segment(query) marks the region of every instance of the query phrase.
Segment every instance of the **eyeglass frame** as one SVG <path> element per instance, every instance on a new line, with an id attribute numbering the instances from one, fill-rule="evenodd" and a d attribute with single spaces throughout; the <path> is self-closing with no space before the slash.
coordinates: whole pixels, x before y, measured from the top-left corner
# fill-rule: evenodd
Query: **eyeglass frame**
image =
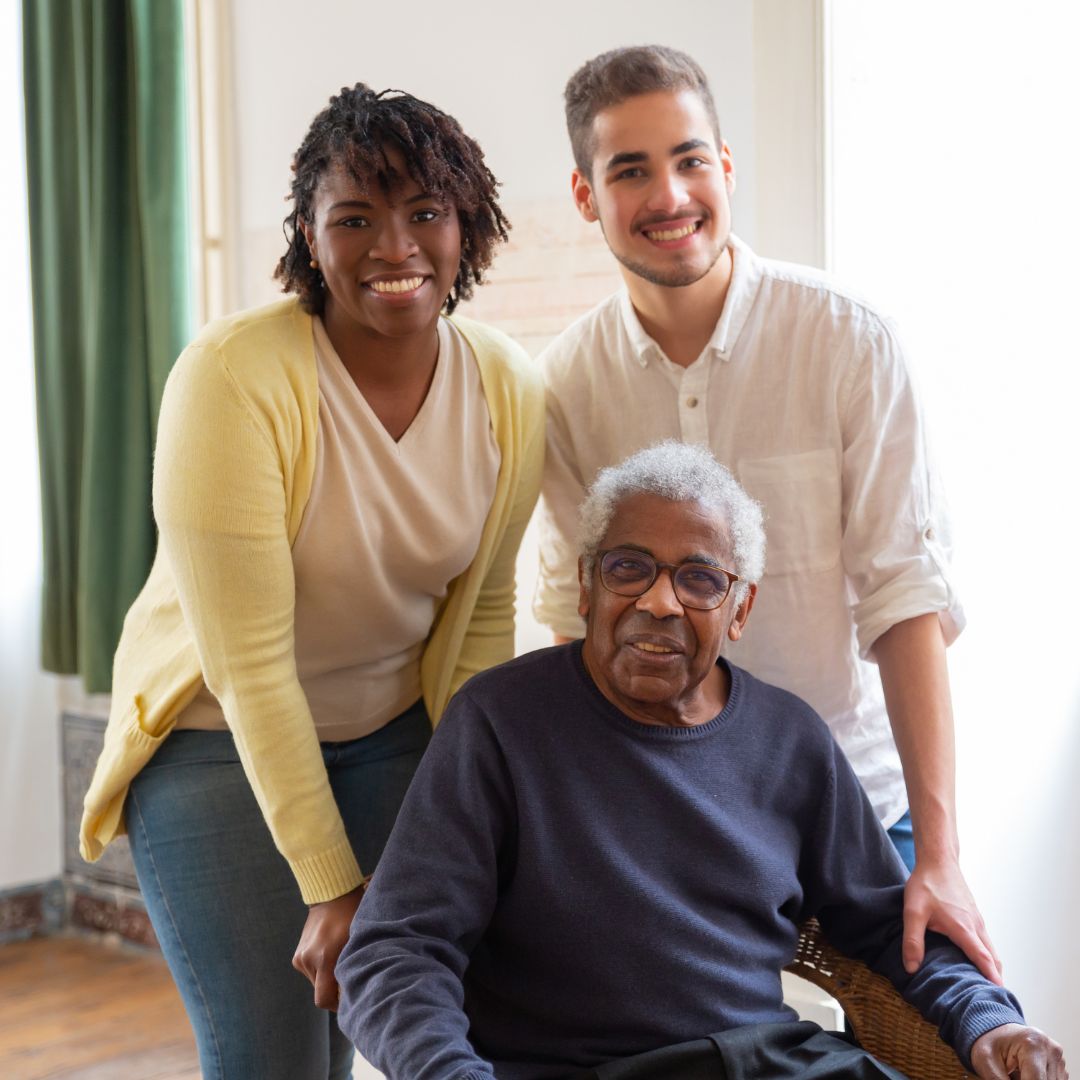
<path id="1" fill-rule="evenodd" d="M 743 579 L 740 576 L 718 565 L 694 560 L 687 560 L 678 564 L 663 563 L 647 552 L 633 548 L 616 547 L 608 549 L 598 550 L 595 554 L 595 564 L 601 584 L 610 594 L 635 599 L 648 593 L 655 584 L 662 570 L 669 570 L 672 592 L 682 607 L 700 611 L 712 611 L 720 609 L 732 593 L 733 586 Z M 695 566 L 722 573 L 728 579 L 728 588 L 719 602 L 709 608 L 686 603 L 680 595 L 676 583 L 676 575 L 682 567 Z M 619 592 L 609 586 L 604 579 L 603 562 L 606 556 L 621 550 L 648 560 L 654 565 L 654 573 L 646 586 L 639 592 L 629 593 Z"/>

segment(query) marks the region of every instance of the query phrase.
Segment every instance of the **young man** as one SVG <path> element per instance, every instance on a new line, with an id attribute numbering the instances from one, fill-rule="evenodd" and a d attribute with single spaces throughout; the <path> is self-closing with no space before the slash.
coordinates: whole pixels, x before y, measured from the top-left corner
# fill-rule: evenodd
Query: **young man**
<path id="1" fill-rule="evenodd" d="M 959 866 L 955 811 L 953 726 L 944 651 L 965 621 L 948 577 L 949 530 L 935 489 L 917 402 L 894 328 L 871 308 L 814 270 L 759 259 L 730 232 L 735 172 L 704 74 L 689 56 L 660 46 L 614 50 L 586 63 L 566 85 L 566 116 L 575 159 L 572 192 L 581 216 L 600 225 L 626 286 L 566 330 L 544 353 L 549 412 L 537 617 L 563 640 L 580 636 L 575 552 L 576 511 L 596 471 L 663 437 L 707 444 L 766 508 L 771 554 L 756 627 L 731 653 L 739 665 L 809 701 L 828 723 L 913 874 L 906 889 L 904 959 L 910 972 L 918 966 L 926 927 L 948 934 L 990 979 L 1000 982 L 1000 965 Z"/>

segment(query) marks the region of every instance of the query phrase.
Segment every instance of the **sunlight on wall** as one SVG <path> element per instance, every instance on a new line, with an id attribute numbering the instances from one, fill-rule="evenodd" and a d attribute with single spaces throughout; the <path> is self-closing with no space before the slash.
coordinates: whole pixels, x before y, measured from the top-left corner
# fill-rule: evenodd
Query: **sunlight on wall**
<path id="1" fill-rule="evenodd" d="M 1076 464 L 1080 457 L 1078 350 L 1075 317 L 1080 226 L 1075 180 L 1080 162 L 1074 135 L 1080 80 L 1073 53 L 1080 36 L 1080 16 L 1065 5 L 937 4 L 874 5 L 838 0 L 831 5 L 832 268 L 897 316 L 916 364 L 929 411 L 935 452 L 953 511 L 958 575 L 969 624 L 950 654 L 958 737 L 958 775 L 964 866 L 1006 967 L 1006 976 L 1032 1019 L 1080 1057 L 1074 983 L 1080 952 L 1074 913 L 1080 890 L 1080 849 L 1074 839 L 1080 808 L 1074 777 L 1080 762 L 1080 666 L 1077 662 Z"/>

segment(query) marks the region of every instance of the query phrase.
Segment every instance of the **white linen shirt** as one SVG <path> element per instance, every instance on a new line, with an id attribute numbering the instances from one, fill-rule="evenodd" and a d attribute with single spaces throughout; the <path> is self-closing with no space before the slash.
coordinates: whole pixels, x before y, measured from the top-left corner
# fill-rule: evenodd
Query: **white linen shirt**
<path id="1" fill-rule="evenodd" d="M 895 328 L 862 301 L 815 270 L 759 258 L 732 236 L 733 272 L 722 314 L 703 353 L 686 369 L 672 363 L 642 327 L 624 288 L 565 330 L 541 355 L 547 383 L 547 450 L 541 519 L 541 571 L 534 608 L 537 619 L 564 636 L 582 636 L 576 564 L 578 506 L 598 470 L 666 437 L 707 445 L 765 508 L 767 567 L 746 633 L 724 653 L 736 664 L 808 701 L 829 724 L 887 828 L 903 814 L 908 802 L 875 665 L 867 658 L 876 638 L 901 620 L 937 611 L 946 641 L 952 643 L 965 621 L 948 575 L 949 527 L 925 443 L 923 422 Z"/>

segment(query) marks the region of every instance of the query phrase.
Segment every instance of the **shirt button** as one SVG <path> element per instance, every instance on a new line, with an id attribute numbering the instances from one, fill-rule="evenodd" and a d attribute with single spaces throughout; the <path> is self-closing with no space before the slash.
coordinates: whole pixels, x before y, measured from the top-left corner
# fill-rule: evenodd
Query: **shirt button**
<path id="1" fill-rule="evenodd" d="M 925 539 L 932 542 L 935 538 L 935 532 L 934 527 L 930 526 L 925 529 L 924 534 Z"/>
<path id="2" fill-rule="evenodd" d="M 695 408 L 698 404 L 698 398 L 695 396 L 691 396 L 686 399 L 686 405 L 690 408 Z"/>

